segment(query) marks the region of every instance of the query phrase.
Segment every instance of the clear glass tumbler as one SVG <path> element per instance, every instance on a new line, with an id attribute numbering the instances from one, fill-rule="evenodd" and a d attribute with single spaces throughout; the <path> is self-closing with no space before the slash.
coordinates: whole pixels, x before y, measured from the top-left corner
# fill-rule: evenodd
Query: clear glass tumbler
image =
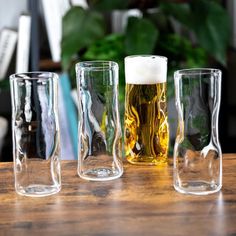
<path id="1" fill-rule="evenodd" d="M 48 72 L 30 72 L 26 73 L 15 74 L 10 76 L 11 95 L 12 107 L 12 129 L 13 147 L 15 186 L 16 192 L 22 195 L 39 197 L 53 194 L 59 192 L 61 188 L 60 144 L 59 135 L 57 97 L 58 75 Z"/>
<path id="2" fill-rule="evenodd" d="M 199 195 L 203 195 L 213 193 L 219 191 L 222 185 L 222 153 L 218 135 L 218 118 L 220 106 L 221 92 L 221 71 L 216 69 L 188 69 L 176 71 L 174 74 L 176 100 L 176 104 L 178 115 L 178 126 L 176 140 L 174 150 L 174 188 L 179 192 Z"/>
<path id="3" fill-rule="evenodd" d="M 118 64 L 111 61 L 89 61 L 85 62 L 81 62 L 76 65 L 77 78 L 78 98 L 79 102 L 78 107 L 79 120 L 78 129 L 78 173 L 80 177 L 89 180 L 101 181 L 114 179 L 119 177 L 123 174 L 122 153 L 122 137 L 119 113 L 118 104 Z"/>

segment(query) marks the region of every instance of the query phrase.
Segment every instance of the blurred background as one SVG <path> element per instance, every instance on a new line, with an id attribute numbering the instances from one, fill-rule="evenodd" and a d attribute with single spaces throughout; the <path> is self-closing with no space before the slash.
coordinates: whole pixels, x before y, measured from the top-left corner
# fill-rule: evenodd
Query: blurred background
<path id="1" fill-rule="evenodd" d="M 120 71 L 120 110 L 122 119 L 124 111 L 124 57 L 128 55 L 141 54 L 149 54 L 162 55 L 168 57 L 168 108 L 171 137 L 170 156 L 172 152 L 176 129 L 176 115 L 174 99 L 173 72 L 178 69 L 204 67 L 220 68 L 223 72 L 222 89 L 222 97 L 219 124 L 220 141 L 223 153 L 231 153 L 236 152 L 236 0 L 194 0 L 190 1 L 180 0 L 154 0 L 88 0 L 7 0 L 0 0 L 0 153 L 0 161 L 12 161 L 11 114 L 11 106 L 9 84 L 9 75 L 13 73 L 40 70 L 57 72 L 60 76 L 59 97 L 60 123 L 63 134 L 62 139 L 63 159 L 76 159 L 76 143 L 77 139 L 76 126 L 77 115 L 76 110 L 76 82 L 74 64 L 83 60 L 112 60 L 119 63 Z"/>

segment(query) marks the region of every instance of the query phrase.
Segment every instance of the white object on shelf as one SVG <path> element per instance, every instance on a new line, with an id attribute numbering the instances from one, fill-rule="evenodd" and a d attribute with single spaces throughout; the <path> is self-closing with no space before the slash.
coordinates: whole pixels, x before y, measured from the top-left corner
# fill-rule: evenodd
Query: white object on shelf
<path id="1" fill-rule="evenodd" d="M 29 68 L 29 58 L 30 40 L 30 36 L 31 20 L 31 16 L 29 15 L 21 15 L 19 19 L 18 36 L 17 50 L 16 61 L 16 73 L 20 73 L 27 72 Z"/>
<path id="2" fill-rule="evenodd" d="M 5 28 L 1 31 L 0 38 L 0 79 L 1 81 L 4 77 L 5 78 L 7 70 L 9 66 L 16 44 L 17 38 L 17 32 L 13 30 Z"/>
<path id="3" fill-rule="evenodd" d="M 68 0 L 42 0 L 42 4 L 43 8 L 44 16 L 46 27 L 48 38 L 52 59 L 55 62 L 60 62 L 61 58 L 61 48 L 62 28 L 62 19 L 64 15 L 70 8 L 70 4 Z"/>
<path id="4" fill-rule="evenodd" d="M 138 9 L 131 9 L 129 10 L 114 10 L 112 13 L 112 32 L 119 33 L 123 33 L 127 25 L 128 19 L 129 17 L 133 17 L 142 18 L 142 12 Z"/>

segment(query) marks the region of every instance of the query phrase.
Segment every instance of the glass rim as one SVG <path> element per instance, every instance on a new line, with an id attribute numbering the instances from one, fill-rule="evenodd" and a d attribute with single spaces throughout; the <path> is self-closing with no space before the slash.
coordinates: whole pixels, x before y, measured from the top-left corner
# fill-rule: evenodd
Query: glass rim
<path id="1" fill-rule="evenodd" d="M 181 69 L 174 72 L 174 75 L 191 75 L 189 76 L 194 75 L 192 76 L 197 75 L 208 75 L 213 73 L 217 73 L 221 74 L 223 72 L 219 69 L 213 68 L 191 68 L 187 69 Z"/>
<path id="2" fill-rule="evenodd" d="M 84 70 L 88 70 L 101 71 L 105 69 L 105 70 L 109 70 L 115 68 L 119 68 L 118 63 L 114 61 L 106 60 L 93 60 L 89 61 L 83 61 L 76 63 L 75 68 L 76 66 L 76 70 L 80 69 Z"/>
<path id="3" fill-rule="evenodd" d="M 36 80 L 38 79 L 47 80 L 51 78 L 57 78 L 58 80 L 58 76 L 59 77 L 57 73 L 45 71 L 32 71 L 28 72 L 24 72 L 16 73 L 12 74 L 9 76 L 10 80 Z M 36 75 L 37 76 L 41 74 L 43 76 L 39 77 L 41 76 L 34 78 L 36 77 L 32 77 L 32 75 Z"/>
<path id="4" fill-rule="evenodd" d="M 168 58 L 164 56 L 160 55 L 148 54 L 138 54 L 136 55 L 130 55 L 125 57 L 125 60 L 130 58 L 131 59 L 132 58 L 143 57 L 146 58 L 144 57 L 149 58 L 154 58 L 165 59 L 163 60 L 168 61 Z"/>

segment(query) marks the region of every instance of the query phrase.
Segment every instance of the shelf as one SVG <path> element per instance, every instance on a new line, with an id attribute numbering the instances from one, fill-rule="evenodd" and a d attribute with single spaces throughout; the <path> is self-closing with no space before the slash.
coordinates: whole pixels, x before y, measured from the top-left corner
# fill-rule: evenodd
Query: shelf
<path id="1" fill-rule="evenodd" d="M 54 70 L 56 71 L 61 70 L 61 63 L 59 62 L 54 62 L 50 59 L 42 59 L 41 61 L 40 59 L 39 68 L 41 70 L 51 70 L 55 71 Z"/>

